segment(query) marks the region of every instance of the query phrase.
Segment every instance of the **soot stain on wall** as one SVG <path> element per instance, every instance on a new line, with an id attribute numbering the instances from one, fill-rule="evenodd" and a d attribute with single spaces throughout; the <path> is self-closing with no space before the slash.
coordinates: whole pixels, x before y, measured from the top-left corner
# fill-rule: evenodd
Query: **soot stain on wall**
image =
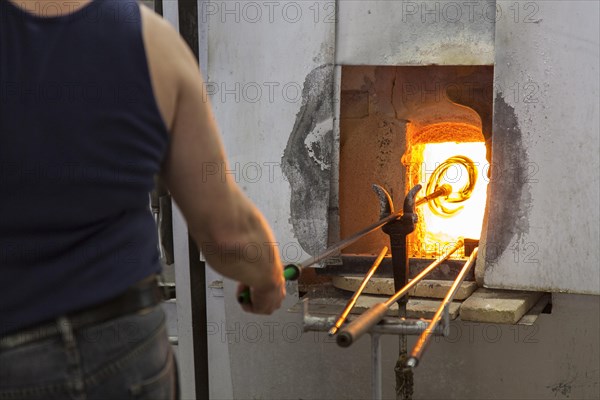
<path id="1" fill-rule="evenodd" d="M 296 117 L 295 123 L 282 157 L 282 169 L 291 187 L 290 221 L 297 239 L 304 250 L 312 255 L 327 246 L 327 218 L 331 173 L 331 159 L 333 148 L 333 124 L 326 122 L 333 118 L 333 65 L 321 65 L 310 72 L 305 79 L 302 95 L 302 105 Z"/>
<path id="2" fill-rule="evenodd" d="M 501 93 L 497 93 L 494 104 L 493 157 L 491 168 L 492 173 L 491 178 L 489 196 L 489 216 L 487 225 L 486 254 L 486 264 L 490 267 L 494 265 L 510 244 L 514 236 L 520 241 L 524 235 L 529 232 L 529 205 L 531 201 L 531 196 L 527 184 L 530 166 L 524 144 L 521 129 L 514 108 L 507 103 Z"/>

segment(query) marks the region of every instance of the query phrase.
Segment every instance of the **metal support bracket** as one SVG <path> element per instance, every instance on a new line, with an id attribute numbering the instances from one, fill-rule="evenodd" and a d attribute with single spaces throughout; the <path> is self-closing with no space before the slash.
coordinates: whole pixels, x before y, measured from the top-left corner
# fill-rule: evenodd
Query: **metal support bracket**
<path id="1" fill-rule="evenodd" d="M 372 399 L 378 400 L 382 398 L 382 356 L 380 335 L 419 335 L 426 329 L 431 320 L 419 319 L 411 319 L 395 317 L 386 317 L 380 323 L 373 326 L 369 332 L 371 335 L 371 381 Z M 327 332 L 337 319 L 336 315 L 325 316 L 309 315 L 308 300 L 306 297 L 302 302 L 303 308 L 303 323 L 304 331 L 318 331 Z M 433 330 L 432 334 L 438 336 L 448 336 L 450 319 L 448 306 L 446 306 L 443 312 L 442 323 Z"/>
<path id="2" fill-rule="evenodd" d="M 416 319 L 402 318 L 389 316 L 382 319 L 381 322 L 373 326 L 368 332 L 369 334 L 390 335 L 420 335 L 426 329 L 431 320 L 423 319 Z M 310 300 L 306 298 L 302 300 L 303 314 L 303 327 L 305 332 L 310 331 L 318 331 L 327 332 L 337 319 L 337 315 L 318 315 L 310 314 L 308 308 Z M 432 333 L 437 336 L 442 336 L 444 331 L 445 323 L 438 326 Z M 346 323 L 348 323 L 359 316 L 349 316 Z M 445 318 L 450 321 L 449 315 Z M 449 310 L 446 308 L 445 313 Z"/>

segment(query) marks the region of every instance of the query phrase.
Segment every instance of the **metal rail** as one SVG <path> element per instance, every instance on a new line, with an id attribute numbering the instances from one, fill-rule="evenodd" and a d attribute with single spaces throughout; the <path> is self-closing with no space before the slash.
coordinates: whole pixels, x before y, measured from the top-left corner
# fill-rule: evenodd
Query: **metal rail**
<path id="1" fill-rule="evenodd" d="M 380 265 L 388 250 L 388 246 L 384 246 L 361 283 L 359 287 L 348 302 L 340 315 L 334 325 L 329 331 L 328 333 L 331 337 L 334 335 L 345 321 L 348 315 L 354 306 L 358 298 L 362 293 L 367 284 L 377 269 Z"/>
<path id="2" fill-rule="evenodd" d="M 411 368 L 416 367 L 427 345 L 432 334 L 442 318 L 443 313 L 447 314 L 449 305 L 452 301 L 456 293 L 460 287 L 468 271 L 474 263 L 478 252 L 478 248 L 475 248 L 448 292 L 426 330 L 422 333 L 414 347 L 409 358 L 406 363 L 406 367 Z M 447 320 L 445 322 L 444 336 L 447 334 L 446 329 L 448 329 Z"/>
<path id="3" fill-rule="evenodd" d="M 337 337 L 337 343 L 342 347 L 348 347 L 381 320 L 384 316 L 389 307 L 399 299 L 404 296 L 420 281 L 431 271 L 440 265 L 465 244 L 463 239 L 459 239 L 457 243 L 442 256 L 435 261 L 414 278 L 405 286 L 383 303 L 377 303 L 346 327 L 341 330 Z"/>
<path id="4" fill-rule="evenodd" d="M 371 380 L 372 400 L 382 400 L 382 368 L 381 364 L 382 360 L 382 354 L 380 338 L 380 334 L 375 334 L 375 333 L 371 335 Z"/>
<path id="5" fill-rule="evenodd" d="M 384 225 L 401 217 L 404 211 L 398 211 L 389 215 L 370 225 L 351 236 L 326 249 L 321 253 L 307 259 L 299 264 L 300 268 L 308 267 L 327 258 L 379 228 Z M 421 199 L 417 200 L 416 205 L 418 206 L 438 197 L 450 194 L 452 190 L 451 185 L 445 184 L 429 195 Z"/>
<path id="6" fill-rule="evenodd" d="M 379 324 L 372 326 L 368 333 L 384 335 L 419 335 L 429 326 L 430 320 L 424 319 L 413 319 L 401 318 L 389 316 L 384 318 Z M 314 315 L 309 314 L 308 309 L 308 299 L 303 299 L 303 321 L 304 331 L 309 331 L 326 332 L 336 320 L 336 316 Z M 432 334 L 442 336 L 444 331 L 444 326 L 437 326 Z"/>
<path id="7" fill-rule="evenodd" d="M 402 217 L 404 211 L 399 211 L 391 214 L 370 225 L 349 237 L 329 247 L 322 252 L 314 256 L 309 257 L 300 263 L 295 263 L 289 264 L 284 267 L 284 278 L 287 280 L 297 280 L 303 269 L 326 259 L 332 255 L 337 253 L 346 247 L 354 243 L 362 238 L 378 229 L 384 225 Z M 447 195 L 451 189 L 450 185 L 445 184 L 429 195 L 417 201 L 416 205 L 421 205 L 432 199 L 443 195 Z M 248 288 L 238 295 L 238 302 L 247 304 L 251 302 L 250 293 L 250 289 Z M 416 185 L 418 186 L 420 190 L 420 185 Z"/>
<path id="8" fill-rule="evenodd" d="M 380 336 L 385 334 L 400 335 L 420 335 L 429 325 L 431 321 L 422 319 L 409 319 L 394 317 L 383 318 L 380 324 L 372 326 L 369 332 L 371 335 L 371 387 L 372 399 L 379 400 L 382 398 L 382 356 Z M 310 315 L 308 312 L 308 299 L 304 299 L 303 304 L 303 322 L 305 331 L 326 331 L 336 319 L 335 316 L 322 316 Z M 444 327 L 439 325 L 433 329 L 432 334 L 440 336 L 444 334 Z"/>

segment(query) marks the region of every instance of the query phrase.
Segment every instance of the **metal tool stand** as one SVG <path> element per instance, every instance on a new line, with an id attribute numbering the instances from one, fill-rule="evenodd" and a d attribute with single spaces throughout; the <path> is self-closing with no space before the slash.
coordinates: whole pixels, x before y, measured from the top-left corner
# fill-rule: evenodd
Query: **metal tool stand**
<path id="1" fill-rule="evenodd" d="M 377 400 L 382 399 L 382 366 L 381 335 L 397 335 L 401 337 L 406 337 L 406 335 L 419 335 L 426 330 L 431 321 L 423 319 L 411 319 L 395 317 L 386 317 L 380 323 L 373 326 L 368 332 L 371 336 L 371 377 L 372 399 Z M 303 299 L 303 321 L 304 331 L 314 331 L 327 332 L 336 321 L 336 315 L 329 316 L 311 315 L 308 308 L 309 304 L 307 299 Z M 445 307 L 442 319 L 442 324 L 435 327 L 431 334 L 438 336 L 447 335 L 449 331 L 448 326 L 450 319 L 448 312 L 448 307 Z M 357 317 L 352 317 L 347 320 L 351 321 Z"/>
<path id="2" fill-rule="evenodd" d="M 408 283 L 409 267 L 409 263 L 407 247 L 407 236 L 414 231 L 417 218 L 415 211 L 415 200 L 417 193 L 421 188 L 421 185 L 417 185 L 409 191 L 404 201 L 402 217 L 397 220 L 384 225 L 382 229 L 390 238 L 390 245 L 392 253 L 392 261 L 395 292 L 399 291 Z M 405 335 L 400 335 L 399 340 L 399 356 L 395 367 L 396 379 L 396 391 L 397 399 L 408 400 L 412 398 L 413 388 L 413 375 L 412 370 L 406 370 L 404 367 L 407 357 L 408 350 L 407 343 L 407 339 Z M 408 295 L 401 297 L 398 301 L 398 317 L 402 318 L 406 317 L 406 305 L 408 301 Z M 390 204 L 382 206 L 381 213 L 383 213 L 394 210 L 393 204 L 389 195 L 383 198 Z"/>
<path id="3" fill-rule="evenodd" d="M 374 333 L 371 336 L 371 363 L 372 367 L 371 372 L 371 377 L 372 399 L 382 399 L 382 363 L 381 356 L 382 354 L 381 349 L 380 334 Z M 402 337 L 406 335 L 401 335 Z"/>

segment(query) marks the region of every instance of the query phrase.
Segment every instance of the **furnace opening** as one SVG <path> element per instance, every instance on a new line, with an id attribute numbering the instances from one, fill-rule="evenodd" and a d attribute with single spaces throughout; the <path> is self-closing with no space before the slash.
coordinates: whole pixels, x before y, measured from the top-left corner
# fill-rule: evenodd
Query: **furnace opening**
<path id="1" fill-rule="evenodd" d="M 493 68 L 489 66 L 444 66 L 404 67 L 345 66 L 342 70 L 340 120 L 340 135 L 339 228 L 342 239 L 379 219 L 379 206 L 370 186 L 376 183 L 388 190 L 397 209 L 401 208 L 404 196 L 416 183 L 423 186 L 416 199 L 422 198 L 445 184 L 452 188 L 451 193 L 417 207 L 419 219 L 415 232 L 409 236 L 410 258 L 436 258 L 459 237 L 480 239 L 485 210 L 490 154 L 493 78 Z M 388 237 L 382 232 L 377 232 L 344 249 L 343 255 L 376 255 L 388 242 Z M 462 252 L 454 257 L 465 258 Z"/>
<path id="2" fill-rule="evenodd" d="M 447 124 L 443 123 L 433 127 L 428 127 L 429 134 L 420 133 L 416 139 L 409 136 L 409 144 L 403 160 L 407 173 L 406 191 L 418 183 L 424 186 L 420 193 L 421 197 L 432 194 L 435 190 L 443 185 L 449 185 L 452 189 L 449 195 L 436 198 L 417 208 L 419 222 L 411 241 L 411 257 L 436 258 L 461 237 L 479 239 L 485 210 L 488 179 L 487 172 L 489 165 L 486 159 L 486 146 L 480 129 L 464 124 Z M 454 257 L 463 257 L 465 254 L 457 253 Z M 464 141 L 449 141 L 460 139 Z"/>

